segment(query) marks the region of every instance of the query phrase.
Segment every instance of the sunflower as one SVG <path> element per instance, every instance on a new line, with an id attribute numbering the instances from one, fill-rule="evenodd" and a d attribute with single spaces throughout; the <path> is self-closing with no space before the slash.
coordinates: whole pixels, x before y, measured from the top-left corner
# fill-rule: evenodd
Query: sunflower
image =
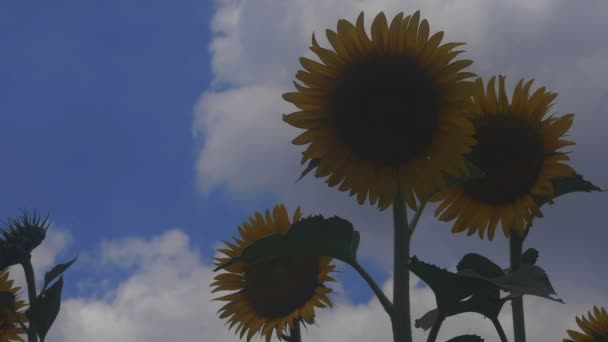
<path id="1" fill-rule="evenodd" d="M 336 268 L 330 264 L 332 258 L 294 255 L 290 256 L 268 258 L 254 263 L 246 264 L 239 262 L 226 267 L 227 273 L 217 275 L 211 285 L 216 287 L 212 292 L 230 290 L 239 291 L 213 300 L 228 301 L 217 313 L 221 312 L 220 319 L 232 316 L 227 323 L 231 323 L 229 330 L 238 322 L 237 333 L 241 330 L 240 338 L 248 331 L 247 341 L 259 331 L 269 342 L 274 328 L 279 339 L 287 327 L 293 328 L 294 320 L 314 324 L 314 307 L 332 307 L 332 303 L 327 296 L 332 290 L 324 286 L 324 282 L 336 281 L 328 274 Z M 278 205 L 273 208 L 272 216 L 268 209 L 265 214 L 265 220 L 259 212 L 255 212 L 255 218 L 249 216 L 249 222 L 237 228 L 242 240 L 234 238 L 236 245 L 225 241 L 228 247 L 217 250 L 229 258 L 214 258 L 216 265 L 221 265 L 231 258 L 241 255 L 244 249 L 254 242 L 272 234 L 288 232 L 291 226 L 285 205 Z M 299 207 L 293 215 L 293 224 L 301 219 L 301 212 Z"/>
<path id="2" fill-rule="evenodd" d="M 576 316 L 576 321 L 578 325 L 583 331 L 585 333 L 581 333 L 571 330 L 567 330 L 568 335 L 572 338 L 574 342 L 604 342 L 608 341 L 608 312 L 602 306 L 601 310 L 594 306 L 595 317 L 593 317 L 592 313 L 588 312 L 588 319 L 583 316 L 581 320 Z"/>
<path id="3" fill-rule="evenodd" d="M 18 335 L 25 334 L 25 331 L 19 326 L 18 321 L 9 308 L 1 308 L 0 315 L 0 342 L 19 341 L 23 342 L 24 340 Z M 12 287 L 14 281 L 7 278 L 9 274 L 8 270 L 0 271 L 0 292 L 10 292 L 15 295 L 15 300 L 18 296 L 19 287 Z M 19 311 L 26 306 L 25 302 L 21 300 L 16 300 L 15 303 L 15 310 L 20 320 L 24 323 L 28 321 L 25 312 Z"/>
<path id="4" fill-rule="evenodd" d="M 421 21 L 419 11 L 405 18 L 401 12 L 388 24 L 384 13 L 378 13 L 371 26 L 371 39 L 365 32 L 362 12 L 358 17 L 355 25 L 345 20 L 338 20 L 337 33 L 327 29 L 326 35 L 334 50 L 320 48 L 313 33 L 311 50 L 319 57 L 321 63 L 305 58 L 299 58 L 304 70 L 297 71 L 296 78 L 305 85 L 294 82 L 297 92 L 282 94 L 285 100 L 293 104 L 301 110 L 283 116 L 283 120 L 293 126 L 307 130 L 292 141 L 296 145 L 310 144 L 303 153 L 302 165 L 309 159 L 320 160 L 315 177 L 329 176 L 326 182 L 331 187 L 338 185 L 341 192 L 350 189 L 350 196 L 356 194 L 358 203 L 363 204 L 369 195 L 369 202 L 383 210 L 389 207 L 399 188 L 411 208 L 416 208 L 415 196 L 421 200 L 445 186 L 443 172 L 456 176 L 468 172 L 462 155 L 469 152 L 474 141 L 472 124 L 462 115 L 471 94 L 472 82 L 464 80 L 476 74 L 461 71 L 473 63 L 469 60 L 452 61 L 461 51 L 452 51 L 465 43 L 450 43 L 439 45 L 445 32 L 439 32 L 429 36 L 429 25 L 426 19 Z"/>
<path id="5" fill-rule="evenodd" d="M 472 180 L 433 197 L 432 201 L 442 201 L 435 213 L 440 220 L 448 222 L 458 217 L 452 229 L 454 233 L 468 230 L 468 236 L 477 232 L 482 239 L 487 229 L 489 240 L 493 239 L 498 222 L 502 222 L 503 232 L 507 238 L 514 231 L 520 236 L 524 235 L 524 225 L 531 222 L 533 217 L 543 217 L 533 198 L 537 196 L 551 199 L 554 195 L 554 189 L 550 179 L 572 175 L 575 171 L 563 162 L 569 160 L 568 156 L 556 150 L 576 143 L 560 139 L 572 125 L 574 114 L 544 118 L 558 94 L 545 91 L 545 87 L 537 89 L 531 97 L 529 92 L 533 82 L 521 80 L 516 86 L 510 104 L 505 91 L 505 76 L 499 76 L 499 84 L 498 95 L 495 91 L 496 76 L 491 78 L 485 93 L 481 77 L 475 81 L 473 100 L 474 106 L 470 116 L 476 130 L 475 137 L 477 143 L 467 158 L 486 173 L 485 177 Z"/>

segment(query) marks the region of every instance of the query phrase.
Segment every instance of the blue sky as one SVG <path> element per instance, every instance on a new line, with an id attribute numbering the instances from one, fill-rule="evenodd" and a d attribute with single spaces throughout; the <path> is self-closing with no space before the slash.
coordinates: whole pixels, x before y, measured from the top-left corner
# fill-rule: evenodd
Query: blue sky
<path id="1" fill-rule="evenodd" d="M 0 13 L 0 39 L 3 51 L 0 66 L 0 152 L 6 162 L 0 181 L 0 187 L 6 195 L 0 198 L 0 218 L 16 216 L 24 208 L 50 214 L 53 223 L 69 229 L 73 243 L 62 252 L 59 262 L 98 247 L 100 241 L 132 236 L 147 237 L 157 235 L 172 227 L 179 227 L 186 231 L 205 257 L 211 258 L 215 241 L 229 238 L 252 211 L 246 209 L 265 210 L 277 201 L 266 194 L 252 202 L 229 199 L 219 187 L 206 198 L 197 190 L 195 164 L 198 146 L 192 137 L 193 109 L 198 97 L 209 85 L 212 78 L 208 46 L 211 39 L 210 24 L 213 9 L 210 2 L 190 1 L 173 6 L 161 1 L 147 2 L 144 9 L 138 2 L 88 2 L 65 1 L 34 5 L 11 1 L 3 3 Z M 75 286 L 79 278 L 96 276 L 77 263 L 67 276 L 65 297 L 86 295 Z M 102 269 L 102 275 L 114 283 L 126 275 L 122 271 Z M 366 299 L 369 291 L 361 285 L 362 294 L 355 299 Z"/>
<path id="2" fill-rule="evenodd" d="M 81 336 L 72 335 L 69 328 L 77 326 L 94 338 L 162 340 L 162 332 L 146 336 L 147 323 L 133 322 L 132 330 L 120 322 L 132 290 L 142 296 L 140 279 L 154 279 L 165 285 L 159 274 L 173 274 L 163 268 L 177 258 L 180 270 L 175 276 L 194 283 L 191 294 L 201 293 L 200 303 L 208 303 L 209 261 L 219 241 L 229 238 L 249 215 L 284 201 L 290 213 L 300 204 L 306 214 L 338 215 L 351 220 L 362 233 L 361 258 L 377 281 L 390 287 L 391 231 L 390 212 L 379 213 L 370 207 L 359 208 L 353 199 L 310 177 L 294 185 L 300 170 L 300 149 L 289 144 L 298 132 L 281 122 L 280 115 L 293 109 L 279 97 L 291 89 L 299 55 L 313 56 L 307 50 L 313 30 L 323 42 L 322 31 L 343 17 L 353 21 L 360 10 L 366 10 L 366 26 L 373 14 L 383 9 L 388 16 L 420 9 L 431 24 L 431 31 L 446 30 L 446 40 L 464 40 L 477 72 L 484 77 L 503 72 L 512 88 L 518 78 L 533 78 L 559 92 L 557 111 L 578 113 L 571 135 L 576 141 L 574 167 L 598 185 L 608 187 L 606 154 L 592 153 L 608 142 L 605 97 L 608 92 L 608 50 L 599 33 L 607 28 L 600 13 L 608 8 L 599 0 L 582 9 L 563 1 L 537 1 L 533 6 L 522 0 L 505 5 L 494 2 L 463 1 L 461 8 L 442 1 L 431 4 L 340 0 L 331 8 L 316 0 L 309 3 L 223 0 L 211 1 L 60 1 L 32 3 L 9 0 L 0 3 L 0 155 L 4 161 L 0 178 L 0 219 L 17 215 L 23 207 L 51 214 L 53 235 L 38 255 L 40 271 L 80 254 L 81 258 L 66 274 L 65 301 L 52 340 L 77 341 Z M 606 235 L 602 214 L 607 200 L 600 194 L 579 194 L 563 200 L 555 209 L 546 209 L 546 221 L 529 242 L 538 248 L 558 294 L 570 295 L 571 309 L 561 309 L 555 318 L 567 325 L 592 305 L 608 305 L 608 278 L 590 273 L 591 267 L 602 267 Z M 507 263 L 505 240 L 490 242 L 449 234 L 449 225 L 436 223 L 428 210 L 417 234 L 414 252 L 444 267 L 454 267 L 462 254 L 472 250 L 489 255 L 499 262 Z M 377 335 L 386 322 L 365 284 L 348 268 L 341 268 L 338 300 L 346 310 L 326 314 L 327 322 L 320 320 L 321 336 L 328 339 L 356 320 L 374 313 L 379 319 L 360 325 Z M 206 311 L 202 328 L 193 319 L 185 330 L 197 337 L 202 332 L 223 341 L 235 340 L 231 333 L 222 333 L 223 322 L 214 317 L 216 309 Z M 419 289 L 420 306 L 432 308 L 433 300 L 427 289 Z M 540 301 L 546 308 L 536 314 L 557 313 L 556 304 Z M 565 31 L 561 24 L 570 19 L 582 22 Z M 575 297 L 575 286 L 582 286 L 588 297 Z M 572 235 L 572 227 L 590 229 L 589 233 Z M 167 288 L 149 285 L 156 296 Z M 156 318 L 154 308 L 146 307 L 146 312 Z M 352 334 L 363 342 L 366 334 Z M 161 246 L 172 246 L 180 250 L 168 251 Z M 114 325 L 104 324 L 110 316 Z"/>

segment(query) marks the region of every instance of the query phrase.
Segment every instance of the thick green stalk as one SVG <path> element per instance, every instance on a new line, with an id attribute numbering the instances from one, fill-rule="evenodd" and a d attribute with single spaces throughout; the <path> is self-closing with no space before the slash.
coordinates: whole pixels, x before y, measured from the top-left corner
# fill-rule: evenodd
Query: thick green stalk
<path id="1" fill-rule="evenodd" d="M 37 297 L 36 292 L 36 286 L 33 268 L 31 262 L 31 258 L 27 258 L 22 264 L 24 271 L 28 288 L 29 305 L 31 305 L 36 298 Z M 35 329 L 32 329 L 32 325 L 30 321 L 28 336 L 28 342 L 37 342 L 37 335 Z"/>
<path id="2" fill-rule="evenodd" d="M 504 331 L 498 319 L 497 318 L 495 319 L 491 319 L 492 322 L 499 335 L 501 342 L 508 342 L 508 340 Z"/>
<path id="3" fill-rule="evenodd" d="M 442 324 L 446 317 L 444 313 L 440 311 L 434 323 L 430 332 L 429 333 L 427 340 L 429 342 L 435 342 L 438 335 L 438 333 Z"/>
<path id="4" fill-rule="evenodd" d="M 412 342 L 411 320 L 410 315 L 409 280 L 409 260 L 411 232 L 408 226 L 405 202 L 399 188 L 393 203 L 394 235 L 394 263 L 393 304 L 394 311 L 391 318 L 393 328 L 394 342 Z"/>
<path id="5" fill-rule="evenodd" d="M 526 342 L 523 297 L 518 298 L 512 299 L 512 312 L 514 332 L 514 342 Z M 510 268 L 512 272 L 520 268 L 522 261 L 523 245 L 524 239 L 513 232 L 510 237 Z"/>
<path id="6" fill-rule="evenodd" d="M 379 300 L 382 305 L 389 316 L 393 316 L 393 305 L 373 279 L 365 270 L 361 265 L 356 262 L 350 263 L 356 271 L 357 270 L 362 277 L 364 278 Z"/>
<path id="7" fill-rule="evenodd" d="M 290 342 L 301 342 L 301 336 L 300 323 L 298 319 L 297 318 L 294 322 L 294 326 L 293 329 L 290 329 L 290 338 L 291 336 Z"/>

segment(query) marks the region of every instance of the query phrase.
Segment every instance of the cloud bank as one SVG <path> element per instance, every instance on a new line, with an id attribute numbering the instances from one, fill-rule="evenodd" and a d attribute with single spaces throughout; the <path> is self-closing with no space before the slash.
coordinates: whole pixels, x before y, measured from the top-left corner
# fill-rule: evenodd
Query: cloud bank
<path id="1" fill-rule="evenodd" d="M 321 46 L 328 46 L 324 33 L 326 28 L 334 30 L 338 19 L 343 18 L 353 21 L 364 10 L 368 32 L 372 17 L 381 10 L 390 18 L 403 10 L 408 15 L 417 10 L 430 22 L 431 32 L 446 30 L 444 41 L 462 41 L 467 43 L 463 57 L 476 61 L 470 69 L 486 79 L 495 74 L 507 74 L 507 86 L 511 91 L 519 79 L 536 79 L 535 88 L 542 86 L 560 94 L 553 109 L 557 114 L 576 113 L 575 123 L 569 137 L 576 141 L 571 158 L 576 170 L 602 188 L 608 188 L 608 163 L 604 154 L 598 153 L 608 141 L 604 133 L 608 126 L 605 98 L 608 93 L 608 45 L 600 43 L 608 26 L 602 13 L 608 12 L 608 2 L 594 1 L 582 6 L 566 1 L 437 1 L 354 1 L 340 0 L 329 2 L 319 0 L 279 2 L 268 0 L 250 1 L 216 0 L 216 11 L 211 24 L 213 37 L 209 47 L 212 58 L 211 67 L 214 77 L 212 86 L 201 94 L 194 119 L 194 134 L 200 144 L 197 166 L 198 189 L 204 194 L 220 187 L 235 199 L 250 199 L 259 194 L 272 194 L 292 212 L 301 205 L 305 214 L 337 215 L 349 220 L 361 234 L 360 256 L 389 271 L 392 265 L 392 226 L 391 210 L 380 213 L 369 205 L 360 206 L 351 198 L 310 175 L 299 182 L 295 183 L 303 168 L 299 163 L 303 147 L 290 144 L 301 131 L 282 123 L 280 115 L 293 112 L 295 108 L 281 99 L 281 94 L 295 90 L 292 84 L 301 56 L 318 60 L 308 49 L 313 31 Z M 525 246 L 541 249 L 540 264 L 547 270 L 559 295 L 567 301 L 566 306 L 532 300 L 525 302 L 531 316 L 548 326 L 564 328 L 575 314 L 580 314 L 593 304 L 602 305 L 608 290 L 608 276 L 590 270 L 603 268 L 603 246 L 608 236 L 604 226 L 602 193 L 569 195 L 557 200 L 557 206 L 544 208 L 545 218 L 536 224 Z M 508 265 L 508 242 L 500 236 L 492 243 L 449 233 L 450 226 L 432 219 L 432 205 L 422 217 L 414 239 L 413 253 L 422 259 L 446 267 L 454 267 L 462 255 L 471 251 L 483 254 L 504 266 Z M 316 339 L 323 340 L 330 332 L 328 326 L 336 326 L 335 334 L 350 334 L 349 329 L 356 329 L 353 335 L 381 337 L 382 320 L 370 326 L 350 324 L 339 330 L 339 320 L 332 319 L 320 327 Z M 362 308 L 350 307 L 343 314 L 352 314 L 349 319 L 363 320 Z M 540 341 L 551 341 L 539 325 L 537 333 L 532 326 L 528 331 Z M 578 296 L 567 290 L 575 288 L 586 294 Z M 552 336 L 553 340 L 561 338 L 561 332 Z M 482 320 L 480 326 L 492 327 Z"/>

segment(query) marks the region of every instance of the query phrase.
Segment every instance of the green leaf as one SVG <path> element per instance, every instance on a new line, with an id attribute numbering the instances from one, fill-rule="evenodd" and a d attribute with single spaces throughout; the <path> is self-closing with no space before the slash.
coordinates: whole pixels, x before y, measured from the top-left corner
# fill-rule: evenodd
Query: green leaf
<path id="1" fill-rule="evenodd" d="M 294 224 L 286 234 L 272 234 L 253 243 L 243 250 L 242 254 L 217 267 L 214 272 L 240 261 L 250 263 L 265 258 L 288 255 L 328 256 L 349 263 L 356 262 L 356 253 L 359 242 L 359 232 L 354 230 L 352 224 L 346 220 L 336 216 L 326 219 L 319 215 L 304 218 Z"/>
<path id="2" fill-rule="evenodd" d="M 321 159 L 311 159 L 308 165 L 299 178 L 296 182 L 296 183 L 301 180 L 304 176 L 310 172 L 320 164 Z"/>
<path id="3" fill-rule="evenodd" d="M 8 308 L 10 312 L 15 310 L 15 296 L 12 292 L 8 291 L 3 291 L 1 292 L 0 293 L 0 308 Z"/>
<path id="4" fill-rule="evenodd" d="M 528 265 L 534 265 L 536 262 L 539 256 L 539 251 L 534 248 L 528 248 L 522 255 L 522 263 Z"/>
<path id="5" fill-rule="evenodd" d="M 478 275 L 482 274 L 486 277 L 491 278 L 504 276 L 503 270 L 490 260 L 478 254 L 470 253 L 462 258 L 457 267 L 459 273 L 454 273 L 417 261 L 413 262 L 410 269 L 428 284 L 434 291 L 437 301 L 438 308 L 428 312 L 415 322 L 415 327 L 427 330 L 431 328 L 439 315 L 439 309 L 448 317 L 466 312 L 473 312 L 481 314 L 496 321 L 505 301 L 500 296 L 500 288 Z M 476 274 L 476 278 L 468 276 L 466 272 Z M 432 286 L 429 281 L 434 283 Z"/>
<path id="6" fill-rule="evenodd" d="M 49 288 L 43 292 L 31 303 L 30 307 L 26 310 L 26 314 L 30 323 L 30 327 L 34 328 L 41 340 L 44 340 L 45 337 L 58 314 L 60 309 L 62 286 L 63 288 L 63 278 L 61 275 L 57 282 L 56 282 Z"/>
<path id="7" fill-rule="evenodd" d="M 481 336 L 475 335 L 462 335 L 453 338 L 445 342 L 482 342 L 485 340 L 480 337 Z"/>
<path id="8" fill-rule="evenodd" d="M 514 293 L 508 298 L 513 298 L 524 294 L 533 295 L 559 302 L 564 303 L 561 299 L 550 296 L 556 294 L 545 271 L 538 266 L 532 265 L 522 264 L 520 268 L 513 272 L 507 269 L 507 273 L 503 276 L 495 278 L 491 278 L 485 277 L 470 271 L 461 272 L 462 275 L 486 280 L 506 291 Z"/>
<path id="9" fill-rule="evenodd" d="M 464 277 L 433 265 L 420 261 L 415 255 L 410 259 L 409 270 L 430 286 L 435 295 L 437 304 L 439 309 L 448 314 L 456 309 L 459 302 L 468 297 L 481 290 L 493 287 L 493 285 L 484 280 L 470 277 Z"/>
<path id="10" fill-rule="evenodd" d="M 59 264 L 53 267 L 50 271 L 45 274 L 45 279 L 43 289 L 42 291 L 47 288 L 51 281 L 60 275 L 75 262 L 78 256 L 68 262 L 63 264 Z"/>
<path id="11" fill-rule="evenodd" d="M 429 311 L 420 318 L 415 320 L 415 327 L 418 328 L 425 330 L 425 331 L 431 329 L 437 319 L 439 315 L 439 313 L 438 309 L 434 309 Z"/>
<path id="12" fill-rule="evenodd" d="M 460 271 L 467 269 L 474 271 L 478 274 L 488 277 L 496 277 L 503 276 L 504 274 L 503 270 L 496 264 L 487 258 L 478 254 L 473 253 L 469 253 L 464 256 L 461 260 L 457 266 L 457 270 Z"/>
<path id="13" fill-rule="evenodd" d="M 554 188 L 554 198 L 546 198 L 538 196 L 533 196 L 534 199 L 539 208 L 546 203 L 553 204 L 553 199 L 560 196 L 568 193 L 579 192 L 605 191 L 586 180 L 579 174 L 575 174 L 575 175 L 567 177 L 556 178 L 551 180 Z"/>
<path id="14" fill-rule="evenodd" d="M 478 313 L 490 319 L 497 319 L 500 312 L 505 302 L 506 301 L 500 298 L 500 290 L 497 288 L 491 289 L 481 290 L 474 294 L 468 299 L 453 305 L 452 309 L 446 313 L 446 317 L 448 317 L 467 312 L 471 312 Z M 439 314 L 438 308 L 429 311 L 419 319 L 415 320 L 415 327 L 420 328 L 426 331 L 432 327 Z"/>
<path id="15" fill-rule="evenodd" d="M 469 175 L 461 175 L 457 177 L 443 172 L 444 179 L 448 187 L 452 187 L 466 182 L 471 180 L 485 176 L 485 172 L 470 162 L 470 161 L 466 160 L 465 164 L 466 163 L 469 170 Z"/>

